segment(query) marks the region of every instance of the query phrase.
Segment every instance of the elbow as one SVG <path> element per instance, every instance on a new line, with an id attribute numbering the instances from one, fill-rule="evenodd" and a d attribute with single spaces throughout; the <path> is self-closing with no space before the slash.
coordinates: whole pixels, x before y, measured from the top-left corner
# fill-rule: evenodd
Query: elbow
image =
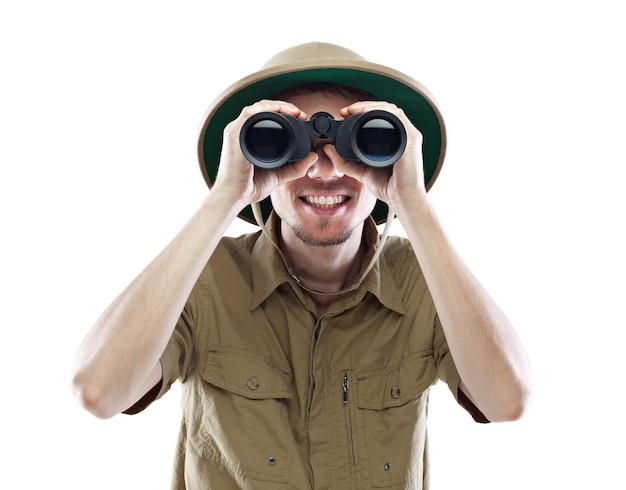
<path id="1" fill-rule="evenodd" d="M 518 421 L 526 416 L 528 413 L 532 404 L 532 389 L 527 386 L 517 392 L 517 394 L 508 396 L 500 405 L 500 408 L 494 416 L 490 420 L 494 422 L 511 422 Z"/>
<path id="2" fill-rule="evenodd" d="M 97 384 L 85 380 L 84 377 L 77 373 L 73 378 L 71 384 L 71 391 L 80 406 L 87 411 L 96 417 L 102 419 L 107 419 L 112 417 L 118 412 L 110 410 L 104 390 L 98 388 Z"/>
<path id="3" fill-rule="evenodd" d="M 515 403 L 512 403 L 507 415 L 509 416 L 508 421 L 516 421 L 521 419 L 527 415 L 533 403 L 534 392 L 532 371 L 530 371 L 521 379 L 523 379 L 520 383 L 517 391 L 517 395 L 514 397 Z"/>
<path id="4" fill-rule="evenodd" d="M 513 380 L 509 380 L 505 385 L 501 387 L 501 395 L 496 417 L 491 421 L 498 422 L 511 422 L 518 421 L 526 416 L 530 410 L 533 402 L 534 392 L 534 379 L 532 369 L 528 366 L 523 371 L 519 371 L 518 375 Z"/>
<path id="5" fill-rule="evenodd" d="M 513 422 L 521 420 L 527 413 L 528 409 L 528 403 L 524 402 L 520 402 L 516 403 L 509 403 L 498 415 L 493 422 Z"/>

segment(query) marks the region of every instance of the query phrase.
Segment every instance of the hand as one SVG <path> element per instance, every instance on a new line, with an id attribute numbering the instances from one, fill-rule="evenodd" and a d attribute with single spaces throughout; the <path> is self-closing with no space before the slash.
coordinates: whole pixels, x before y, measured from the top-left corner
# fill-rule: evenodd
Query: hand
<path id="1" fill-rule="evenodd" d="M 334 153 L 333 158 L 337 163 L 337 168 L 345 174 L 362 182 L 379 199 L 385 202 L 393 209 L 412 198 L 426 198 L 424 179 L 422 147 L 423 138 L 421 133 L 411 122 L 401 109 L 394 105 L 386 102 L 372 101 L 361 101 L 353 104 L 341 110 L 341 115 L 346 118 L 351 115 L 377 109 L 390 112 L 400 118 L 407 132 L 407 146 L 402 156 L 392 167 L 380 168 L 370 167 L 359 162 L 343 160 L 336 152 L 335 147 L 330 147 L 325 150 Z"/>
<path id="2" fill-rule="evenodd" d="M 317 153 L 311 152 L 305 159 L 274 169 L 264 169 L 253 166 L 245 157 L 241 151 L 239 140 L 241 128 L 245 121 L 254 114 L 265 111 L 287 114 L 304 121 L 308 120 L 308 115 L 292 104 L 287 102 L 268 100 L 263 100 L 243 109 L 239 116 L 225 127 L 223 144 L 218 173 L 213 187 L 213 191 L 225 192 L 243 202 L 243 206 L 263 200 L 278 186 L 287 182 L 303 177 L 308 169 L 318 158 Z"/>

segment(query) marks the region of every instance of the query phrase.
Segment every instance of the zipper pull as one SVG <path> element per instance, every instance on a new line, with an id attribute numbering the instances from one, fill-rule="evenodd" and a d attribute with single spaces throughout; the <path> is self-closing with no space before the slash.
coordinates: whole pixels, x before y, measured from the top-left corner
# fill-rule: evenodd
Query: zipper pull
<path id="1" fill-rule="evenodd" d="M 344 373 L 343 386 L 343 403 L 344 405 L 348 403 L 348 391 L 349 383 L 348 378 L 346 373 Z"/>

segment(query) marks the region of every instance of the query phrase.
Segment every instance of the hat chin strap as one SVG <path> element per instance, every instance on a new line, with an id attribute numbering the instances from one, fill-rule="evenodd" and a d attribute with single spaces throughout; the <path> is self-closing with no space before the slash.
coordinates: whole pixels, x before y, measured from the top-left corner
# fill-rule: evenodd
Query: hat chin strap
<path id="1" fill-rule="evenodd" d="M 267 236 L 278 252 L 282 259 L 289 274 L 301 288 L 313 293 L 332 296 L 344 294 L 358 289 L 365 278 L 372 269 L 377 261 L 383 249 L 390 232 L 392 221 L 396 217 L 390 207 L 389 211 L 384 229 L 378 244 L 374 245 L 375 251 L 367 267 L 352 285 L 337 291 L 329 291 L 318 288 L 312 285 L 305 280 L 298 277 L 294 270 L 287 261 L 286 258 L 278 245 L 267 229 L 264 222 L 259 201 L 251 204 L 251 206 L 255 220 L 260 227 L 263 233 Z"/>

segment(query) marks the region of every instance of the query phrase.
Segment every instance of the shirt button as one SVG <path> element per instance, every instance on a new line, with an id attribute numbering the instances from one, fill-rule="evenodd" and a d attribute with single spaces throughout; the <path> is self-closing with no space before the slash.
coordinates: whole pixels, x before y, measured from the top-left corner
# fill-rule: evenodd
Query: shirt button
<path id="1" fill-rule="evenodd" d="M 399 398 L 401 394 L 401 391 L 399 387 L 397 386 L 393 386 L 391 389 L 391 397 L 395 399 Z"/>
<path id="2" fill-rule="evenodd" d="M 253 376 L 248 379 L 247 384 L 250 390 L 256 390 L 259 386 L 260 384 L 258 378 Z"/>

